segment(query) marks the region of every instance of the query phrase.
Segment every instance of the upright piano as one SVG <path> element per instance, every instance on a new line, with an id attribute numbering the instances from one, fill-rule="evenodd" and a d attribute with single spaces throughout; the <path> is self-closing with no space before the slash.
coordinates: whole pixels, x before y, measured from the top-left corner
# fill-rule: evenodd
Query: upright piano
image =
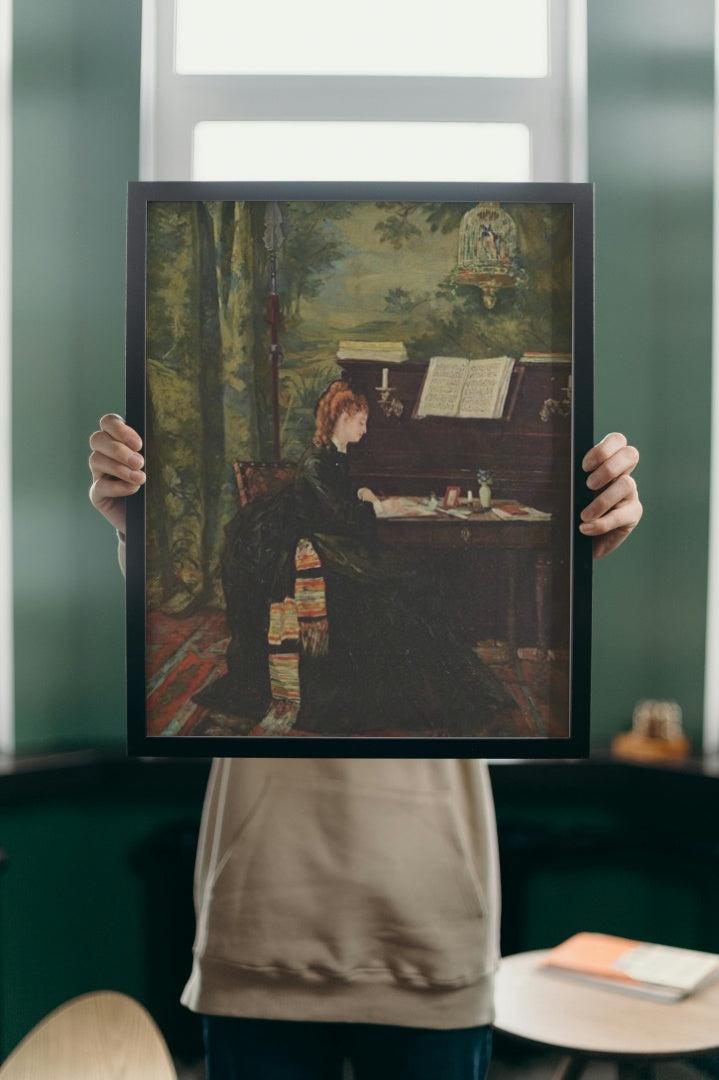
<path id="1" fill-rule="evenodd" d="M 389 400 L 398 402 L 402 413 L 380 407 L 383 363 L 343 360 L 340 369 L 366 396 L 371 407 L 367 435 L 350 449 L 350 469 L 358 484 L 366 485 L 380 496 L 411 495 L 442 500 L 448 486 L 458 486 L 464 500 L 470 492 L 476 509 L 470 520 L 446 515 L 438 524 L 387 522 L 381 524 L 382 539 L 389 542 L 429 542 L 442 548 L 437 561 L 455 575 L 456 587 L 466 599 L 478 637 L 507 640 L 526 651 L 567 648 L 570 586 L 571 401 L 571 359 L 536 355 L 515 362 L 501 419 L 473 420 L 432 416 L 418 418 L 415 411 L 428 365 L 410 361 L 388 366 Z M 492 507 L 519 507 L 515 521 L 499 523 L 491 512 L 482 520 L 477 505 L 479 469 L 492 474 Z M 547 521 L 521 520 L 522 507 L 547 514 Z"/>

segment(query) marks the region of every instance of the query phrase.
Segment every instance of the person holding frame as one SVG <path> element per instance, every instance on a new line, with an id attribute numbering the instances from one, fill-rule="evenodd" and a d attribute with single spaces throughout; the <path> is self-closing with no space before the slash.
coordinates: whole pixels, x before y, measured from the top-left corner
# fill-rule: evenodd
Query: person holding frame
<path id="1" fill-rule="evenodd" d="M 264 1080 L 339 1080 L 347 1058 L 358 1080 L 482 1080 L 490 1063 L 493 979 L 498 957 L 500 903 L 496 829 L 491 789 L 485 763 L 477 760 L 228 758 L 213 761 L 203 812 L 195 875 L 197 930 L 192 971 L 182 1002 L 204 1017 L 208 1080 L 260 1077 Z M 640 457 L 622 434 L 610 433 L 587 453 L 582 463 L 593 498 L 581 513 L 580 531 L 592 539 L 594 559 L 605 556 L 623 542 L 642 517 L 642 508 L 632 473 Z M 141 438 L 117 414 L 107 414 L 90 440 L 91 503 L 118 531 L 120 564 L 124 565 L 125 500 L 145 483 Z"/>

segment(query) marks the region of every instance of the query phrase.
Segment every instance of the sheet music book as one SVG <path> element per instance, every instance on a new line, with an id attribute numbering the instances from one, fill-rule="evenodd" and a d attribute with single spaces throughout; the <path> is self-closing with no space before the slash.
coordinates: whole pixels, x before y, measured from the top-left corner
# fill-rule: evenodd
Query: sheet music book
<path id="1" fill-rule="evenodd" d="M 492 358 L 472 359 L 453 357 L 434 357 L 430 359 L 415 414 L 418 418 L 433 416 L 485 419 L 502 418 L 515 359 L 505 356 Z"/>

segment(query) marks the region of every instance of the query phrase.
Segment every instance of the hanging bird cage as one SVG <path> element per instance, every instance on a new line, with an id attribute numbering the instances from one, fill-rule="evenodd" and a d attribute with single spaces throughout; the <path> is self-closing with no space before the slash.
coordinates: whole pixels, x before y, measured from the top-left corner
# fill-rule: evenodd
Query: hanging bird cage
<path id="1" fill-rule="evenodd" d="M 519 264 L 519 246 L 517 226 L 509 214 L 495 202 L 485 202 L 479 204 L 463 216 L 459 226 L 458 263 L 452 274 L 452 280 L 455 284 L 477 286 L 482 292 L 484 306 L 489 310 L 495 306 L 498 292 L 503 289 L 514 288 L 526 280 L 526 274 Z"/>

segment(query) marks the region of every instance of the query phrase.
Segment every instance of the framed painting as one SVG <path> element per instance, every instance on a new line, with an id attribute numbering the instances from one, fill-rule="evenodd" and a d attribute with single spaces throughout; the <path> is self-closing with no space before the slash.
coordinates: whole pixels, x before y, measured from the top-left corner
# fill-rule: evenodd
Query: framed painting
<path id="1" fill-rule="evenodd" d="M 590 670 L 591 542 L 578 532 L 579 513 L 589 500 L 580 463 L 592 437 L 593 323 L 593 200 L 591 186 L 568 184 L 224 184 L 162 182 L 130 184 L 128 245 L 127 418 L 144 439 L 148 484 L 128 505 L 127 639 L 129 752 L 145 755 L 540 757 L 583 756 L 588 750 Z"/>
<path id="2" fill-rule="evenodd" d="M 450 485 L 446 489 L 442 505 L 443 509 L 455 509 L 459 506 L 460 494 L 461 490 L 459 486 L 455 485 Z M 468 500 L 473 497 L 468 493 Z"/>

